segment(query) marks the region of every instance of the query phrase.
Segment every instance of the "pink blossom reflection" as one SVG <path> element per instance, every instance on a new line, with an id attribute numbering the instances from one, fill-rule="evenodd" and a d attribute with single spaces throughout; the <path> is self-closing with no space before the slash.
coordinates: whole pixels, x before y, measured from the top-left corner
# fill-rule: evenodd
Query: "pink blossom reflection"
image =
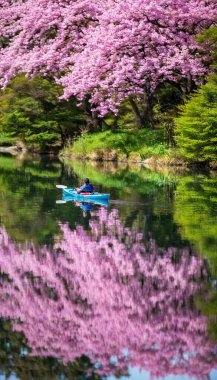
<path id="1" fill-rule="evenodd" d="M 193 305 L 193 297 L 198 292 L 202 279 L 207 277 L 206 267 L 202 259 L 190 253 L 187 248 L 180 250 L 172 247 L 166 250 L 159 247 L 153 239 L 144 243 L 142 233 L 124 227 L 119 218 L 118 211 L 114 210 L 110 212 L 101 208 L 95 215 L 95 219 L 90 222 L 91 231 L 85 231 L 80 225 L 73 232 L 66 224 L 61 226 L 63 236 L 53 249 L 46 247 L 38 249 L 32 244 L 17 246 L 2 227 L 0 237 L 0 268 L 3 275 L 0 280 L 0 316 L 13 320 L 13 329 L 24 333 L 32 350 L 32 355 L 60 357 L 66 364 L 85 353 L 96 364 L 97 372 L 110 375 L 117 370 L 125 371 L 128 366 L 141 368 L 151 372 L 152 376 L 161 377 L 171 373 L 194 375 L 203 380 L 216 364 L 215 345 L 208 339 L 206 318 L 198 313 Z"/>

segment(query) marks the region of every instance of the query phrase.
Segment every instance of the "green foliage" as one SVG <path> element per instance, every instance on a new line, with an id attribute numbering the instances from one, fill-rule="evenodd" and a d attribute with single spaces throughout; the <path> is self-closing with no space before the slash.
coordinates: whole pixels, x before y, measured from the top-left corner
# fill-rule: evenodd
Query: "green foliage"
<path id="1" fill-rule="evenodd" d="M 195 300 L 197 308 L 208 317 L 208 330 L 213 339 L 217 340 L 217 326 L 216 322 L 217 310 L 217 290 L 216 286 L 217 266 L 217 236 L 216 232 L 217 220 L 217 178 L 215 175 L 197 174 L 199 175 L 181 177 L 178 182 L 177 188 L 175 193 L 174 214 L 174 219 L 179 227 L 182 237 L 190 242 L 198 254 L 207 260 L 207 268 L 210 273 L 211 281 L 207 282 L 207 286 L 203 290 L 201 294 L 201 289 Z"/>
<path id="2" fill-rule="evenodd" d="M 83 114 L 76 106 L 75 98 L 67 102 L 58 100 L 61 94 L 61 88 L 49 80 L 38 76 L 32 79 L 28 79 L 21 75 L 12 80 L 9 85 L 0 96 L 0 130 L 4 135 L 9 136 L 14 140 L 18 139 L 23 141 L 31 150 L 36 151 L 43 152 L 59 150 L 64 145 L 68 139 L 72 138 L 77 133 L 79 133 L 79 127 L 84 121 Z"/>
<path id="3" fill-rule="evenodd" d="M 217 291 L 216 286 L 207 285 L 202 294 L 199 294 L 197 298 L 196 299 L 196 305 L 199 310 L 205 315 L 208 317 L 208 331 L 210 335 L 216 342 L 217 338 L 217 325 L 216 321 L 217 313 Z M 214 283 L 215 285 L 215 281 L 214 279 Z"/>
<path id="4" fill-rule="evenodd" d="M 157 126 L 164 129 L 168 145 L 172 147 L 175 145 L 174 136 L 174 119 L 178 113 L 178 107 L 183 101 L 183 94 L 179 87 L 167 82 L 165 82 L 158 86 L 158 87 L 154 93 L 152 102 L 153 104 L 153 114 L 156 127 Z"/>
<path id="5" fill-rule="evenodd" d="M 167 146 L 163 143 L 158 142 L 160 143 L 156 143 L 151 146 L 148 146 L 148 144 L 144 145 L 139 151 L 139 156 L 140 154 L 141 159 L 145 159 L 149 157 L 161 157 L 165 155 L 169 155 L 169 152 Z"/>
<path id="6" fill-rule="evenodd" d="M 195 175 L 194 177 L 189 175 L 189 176 L 180 178 L 178 184 L 175 196 L 174 215 L 175 221 L 180 227 L 180 231 L 183 238 L 188 240 L 195 246 L 198 253 L 209 259 L 210 266 L 214 274 L 217 275 L 217 236 L 216 232 L 217 218 L 217 177 L 213 175 L 208 176 L 204 175 Z"/>
<path id="7" fill-rule="evenodd" d="M 135 116 L 134 115 L 128 99 L 126 99 L 121 103 L 119 111 L 118 116 L 115 115 L 110 113 L 105 116 L 104 120 L 107 126 L 108 126 L 112 129 L 125 129 L 123 130 L 135 128 L 136 124 Z"/>
<path id="8" fill-rule="evenodd" d="M 169 83 L 170 82 L 165 82 L 160 85 L 157 88 L 153 95 L 153 100 L 154 104 L 156 104 L 160 105 L 161 112 L 165 112 L 169 111 L 178 105 L 182 102 L 182 95 L 181 91 L 177 85 Z"/>
<path id="9" fill-rule="evenodd" d="M 213 74 L 209 79 L 210 80 L 191 96 L 184 106 L 180 107 L 181 115 L 176 120 L 176 140 L 179 147 L 181 156 L 190 161 L 197 162 L 205 162 L 216 161 L 217 155 L 217 74 Z"/>
<path id="10" fill-rule="evenodd" d="M 168 151 L 165 142 L 164 130 L 156 130 L 152 131 L 147 129 L 143 129 L 136 132 L 132 130 L 109 130 L 102 132 L 90 134 L 84 134 L 72 145 L 63 150 L 63 153 L 70 154 L 81 158 L 89 157 L 93 154 L 99 154 L 99 157 L 107 152 L 109 157 L 109 153 L 111 153 L 111 158 L 116 156 L 128 158 L 131 154 L 135 154 L 141 159 L 157 155 L 161 156 Z"/>
<path id="11" fill-rule="evenodd" d="M 1 133 L 0 136 L 0 146 L 4 147 L 11 146 L 14 144 L 15 140 L 13 134 L 5 133 Z"/>
<path id="12" fill-rule="evenodd" d="M 181 88 L 177 85 L 167 82 L 166 82 L 159 85 L 153 94 L 150 100 L 153 113 L 153 121 L 155 126 L 164 128 L 166 132 L 168 141 L 171 145 L 173 144 L 172 137 L 172 130 L 174 125 L 173 120 L 176 115 L 177 117 L 177 106 L 183 102 Z M 120 106 L 119 111 L 117 116 L 110 114 L 106 115 L 104 120 L 107 125 L 113 129 L 124 129 L 122 130 L 130 129 L 130 130 L 134 129 L 136 134 L 136 129 L 138 129 L 138 125 L 136 117 L 132 110 L 132 106 L 129 99 L 125 99 Z M 144 95 L 139 101 L 134 97 L 132 98 L 138 109 L 139 114 L 143 120 L 143 128 L 148 128 L 149 130 L 150 125 L 148 120 L 147 109 L 147 100 Z"/>

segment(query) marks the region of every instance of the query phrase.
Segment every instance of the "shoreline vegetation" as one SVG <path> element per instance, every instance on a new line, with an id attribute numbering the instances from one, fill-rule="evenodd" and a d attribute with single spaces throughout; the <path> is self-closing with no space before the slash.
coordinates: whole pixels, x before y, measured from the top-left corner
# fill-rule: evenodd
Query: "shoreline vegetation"
<path id="1" fill-rule="evenodd" d="M 195 166 L 202 167 L 217 168 L 217 160 L 215 161 L 207 162 L 189 161 L 180 156 L 178 149 L 172 147 L 168 147 L 165 140 L 165 134 L 163 130 L 157 130 L 151 131 L 146 129 L 139 131 L 132 130 L 112 131 L 106 131 L 97 133 L 89 134 L 88 133 L 81 136 L 72 144 L 70 144 L 61 151 L 59 155 L 60 157 L 68 159 L 78 159 L 84 161 L 114 162 L 127 163 L 131 164 L 138 163 L 150 168 L 161 167 L 183 167 L 183 168 Z"/>
<path id="2" fill-rule="evenodd" d="M 137 163 L 153 168 L 162 166 L 189 167 L 193 166 L 217 168 L 217 74 L 212 74 L 208 78 L 206 83 L 190 94 L 184 99 L 174 86 L 168 84 L 158 89 L 153 98 L 153 115 L 154 127 L 144 123 L 143 128 L 138 128 L 135 117 L 130 106 L 130 102 L 126 100 L 122 105 L 118 117 L 111 114 L 106 116 L 101 122 L 101 126 L 96 128 L 88 126 L 85 112 L 78 108 L 74 98 L 69 103 L 57 100 L 62 90 L 52 82 L 39 76 L 31 80 L 21 75 L 12 80 L 7 88 L 0 93 L 0 153 L 7 153 L 18 156 L 30 152 L 36 154 L 46 154 L 75 159 L 93 161 L 107 161 Z"/>
<path id="3" fill-rule="evenodd" d="M 93 154 L 81 157 L 80 155 L 76 155 L 66 149 L 57 155 L 61 159 L 59 160 L 74 161 L 72 162 L 79 160 L 86 164 L 90 163 L 94 164 L 101 163 L 105 163 L 121 164 L 129 166 L 133 165 L 143 166 L 152 170 L 160 168 L 167 168 L 172 171 L 174 170 L 177 171 L 181 170 L 182 171 L 188 168 L 195 167 L 203 169 L 208 168 L 213 170 L 217 170 L 217 162 L 212 162 L 208 164 L 201 163 L 195 162 L 196 163 L 191 163 L 179 157 L 172 156 L 172 153 L 164 156 L 150 156 L 149 158 L 143 159 L 138 155 L 133 154 L 128 157 L 124 155 L 119 154 L 114 150 L 110 150 L 102 152 L 93 152 Z M 0 155 L 9 155 L 22 159 L 31 152 L 28 152 L 26 148 L 19 145 L 7 146 L 9 147 L 0 146 Z M 44 156 L 56 156 L 56 154 L 50 153 L 42 153 L 34 152 L 33 155 L 37 157 Z"/>
<path id="4" fill-rule="evenodd" d="M 169 155 L 169 148 L 167 148 L 165 138 L 165 132 L 162 130 L 151 130 L 145 129 L 137 130 L 128 128 L 130 129 L 110 130 L 106 130 L 101 132 L 89 133 L 84 133 L 76 140 L 72 143 L 70 143 L 62 150 L 61 154 L 72 156 L 81 159 L 87 159 L 101 161 L 141 161 L 152 156 L 160 157 L 166 154 Z"/>
<path id="5" fill-rule="evenodd" d="M 139 167 L 140 166 L 154 170 L 166 168 L 170 171 L 181 172 L 191 168 L 204 169 L 217 170 L 217 161 L 209 162 L 190 162 L 184 159 L 177 154 L 176 150 L 172 148 L 168 148 L 162 144 L 161 149 L 166 153 L 162 154 L 151 154 L 147 157 L 142 157 L 141 153 L 133 151 L 127 155 L 127 154 L 114 149 L 102 149 L 90 151 L 88 153 L 78 152 L 74 152 L 73 145 L 68 146 L 58 153 L 54 152 L 42 153 L 29 151 L 24 144 L 18 142 L 17 145 L 0 146 L 0 155 L 9 155 L 22 159 L 30 154 L 36 157 L 51 156 L 49 157 L 55 156 L 62 160 L 69 162 L 72 161 L 80 161 L 87 164 L 92 164 L 94 165 L 110 163 L 116 165 L 126 165 L 130 167 L 135 165 Z"/>

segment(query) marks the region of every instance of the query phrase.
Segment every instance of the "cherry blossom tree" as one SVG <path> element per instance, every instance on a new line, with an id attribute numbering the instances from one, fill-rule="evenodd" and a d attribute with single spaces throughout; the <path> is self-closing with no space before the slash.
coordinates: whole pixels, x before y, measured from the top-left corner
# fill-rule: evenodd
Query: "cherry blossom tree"
<path id="1" fill-rule="evenodd" d="M 80 225 L 73 231 L 66 225 L 61 225 L 63 237 L 52 249 L 47 247 L 38 248 L 32 244 L 17 246 L 2 227 L 0 237 L 0 315 L 13 321 L 14 330 L 23 332 L 32 350 L 32 355 L 60 357 L 67 364 L 82 355 L 88 356 L 95 365 L 98 373 L 110 375 L 118 370 L 126 372 L 129 365 L 136 366 L 150 371 L 152 375 L 161 377 L 170 373 L 194 375 L 203 380 L 216 364 L 214 352 L 215 346 L 208 338 L 206 330 L 206 317 L 202 316 L 192 305 L 192 299 L 199 289 L 202 278 L 208 277 L 205 262 L 186 249 L 170 248 L 166 250 L 158 247 L 154 240 L 143 242 L 143 235 L 137 231 L 123 227 L 116 209 L 111 212 L 101 208 L 91 222 L 91 230 L 85 231 Z"/>
<path id="2" fill-rule="evenodd" d="M 179 81 L 183 78 L 195 80 L 205 73 L 200 47 L 194 38 L 197 33 L 213 23 L 217 14 L 216 2 L 212 0 L 93 0 L 48 0 L 26 0 L 20 1 L 0 0 L 0 36 L 1 50 L 0 71 L 1 85 L 4 86 L 19 71 L 34 75 L 38 71 L 44 74 L 52 75 L 63 85 L 65 100 L 74 94 L 86 109 L 90 103 L 93 110 L 103 116 L 109 111 L 117 113 L 122 99 L 130 97 L 134 110 L 139 112 L 134 100 L 145 96 L 148 110 L 150 103 L 150 95 L 155 89 L 158 84 L 166 80 Z"/>

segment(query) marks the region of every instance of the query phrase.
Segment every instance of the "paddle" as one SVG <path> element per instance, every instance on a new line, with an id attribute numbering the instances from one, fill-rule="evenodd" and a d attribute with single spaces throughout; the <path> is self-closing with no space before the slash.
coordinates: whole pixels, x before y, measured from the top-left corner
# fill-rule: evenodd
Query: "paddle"
<path id="1" fill-rule="evenodd" d="M 74 187 L 70 187 L 70 189 L 69 187 L 65 185 L 58 184 L 55 186 L 59 189 L 69 189 L 71 190 L 72 189 L 76 191 L 78 190 Z"/>
<path id="2" fill-rule="evenodd" d="M 64 189 L 68 188 L 68 186 L 62 185 L 57 184 L 56 187 L 60 189 Z"/>
<path id="3" fill-rule="evenodd" d="M 62 200 L 56 200 L 56 204 L 63 204 L 68 203 L 66 201 Z"/>

